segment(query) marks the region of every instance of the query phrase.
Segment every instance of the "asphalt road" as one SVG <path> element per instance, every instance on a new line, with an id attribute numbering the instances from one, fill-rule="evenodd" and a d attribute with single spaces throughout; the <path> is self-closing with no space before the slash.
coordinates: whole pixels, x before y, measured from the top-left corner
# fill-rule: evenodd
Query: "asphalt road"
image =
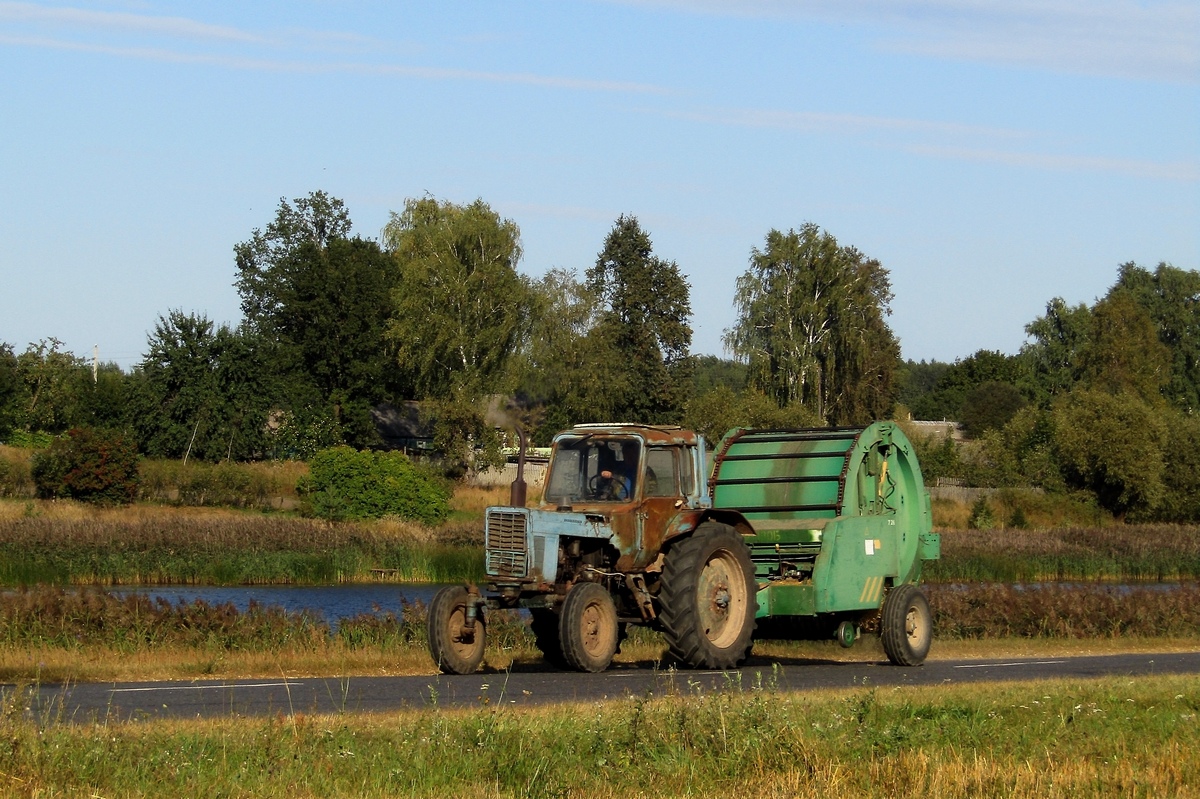
<path id="1" fill-rule="evenodd" d="M 616 668 L 600 674 L 583 674 L 527 665 L 516 671 L 457 676 L 318 678 L 100 684 L 42 685 L 31 699 L 30 710 L 46 721 L 89 722 L 100 720 L 272 715 L 298 713 L 379 712 L 406 708 L 509 704 L 518 705 L 608 700 L 769 685 L 785 692 L 872 686 L 961 684 L 975 682 L 1200 673 L 1200 651 L 1185 653 L 1129 654 L 1038 659 L 931 661 L 920 667 L 906 669 L 883 662 L 839 662 L 816 660 L 760 661 L 734 672 L 663 670 L 647 665 Z"/>

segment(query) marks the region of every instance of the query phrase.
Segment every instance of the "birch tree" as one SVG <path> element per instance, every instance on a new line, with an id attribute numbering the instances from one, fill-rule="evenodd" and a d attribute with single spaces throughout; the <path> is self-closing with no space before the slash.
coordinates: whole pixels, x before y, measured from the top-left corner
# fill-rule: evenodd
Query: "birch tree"
<path id="1" fill-rule="evenodd" d="M 763 250 L 753 249 L 748 270 L 738 279 L 734 301 L 739 319 L 725 334 L 726 348 L 749 365 L 751 383 L 783 408 L 801 403 L 824 421 L 835 424 L 858 423 L 889 414 L 895 399 L 895 371 L 899 361 L 899 345 L 885 321 L 892 296 L 887 271 L 875 259 L 869 259 L 853 247 L 841 247 L 833 236 L 808 222 L 798 230 L 768 232 Z"/>
<path id="2" fill-rule="evenodd" d="M 480 199 L 466 206 L 426 198 L 407 200 L 404 212 L 393 213 L 383 232 L 384 247 L 395 256 L 400 269 L 399 286 L 393 291 L 392 316 L 387 332 L 401 367 L 408 371 L 419 398 L 428 399 L 459 393 L 501 393 L 511 388 L 506 368 L 526 329 L 531 290 L 515 268 L 522 254 L 519 228 L 513 220 L 503 219 Z"/>
<path id="3" fill-rule="evenodd" d="M 417 399 L 431 401 L 438 424 L 435 434 L 442 449 L 456 457 L 466 458 L 471 443 L 494 434 L 483 418 L 479 402 L 485 394 L 508 394 L 516 385 L 511 362 L 529 328 L 531 299 L 529 283 L 515 270 L 522 253 L 517 223 L 502 218 L 480 199 L 466 206 L 427 197 L 407 200 L 404 211 L 392 215 L 383 232 L 383 245 L 395 258 L 400 270 L 398 286 L 392 292 L 392 316 L 385 333 Z"/>

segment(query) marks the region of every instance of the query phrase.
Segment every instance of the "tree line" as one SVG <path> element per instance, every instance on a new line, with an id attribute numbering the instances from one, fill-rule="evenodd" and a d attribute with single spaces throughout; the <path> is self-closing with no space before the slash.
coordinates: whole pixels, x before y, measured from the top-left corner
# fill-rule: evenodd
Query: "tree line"
<path id="1" fill-rule="evenodd" d="M 922 462 L 926 473 L 956 476 L 978 486 L 1035 486 L 1051 492 L 1084 491 L 1105 509 L 1123 518 L 1200 521 L 1200 328 L 1200 273 L 1161 263 L 1152 270 L 1128 262 L 1118 268 L 1117 279 L 1105 295 L 1091 304 L 1070 305 L 1058 297 L 1047 303 L 1045 313 L 1025 326 L 1028 341 L 1016 355 L 983 350 L 952 364 L 907 361 L 901 366 L 899 402 L 915 418 L 960 420 L 972 444 L 961 448 L 946 440 L 927 447 Z"/>
<path id="2" fill-rule="evenodd" d="M 899 345 L 884 321 L 891 296 L 886 269 L 812 225 L 769 235 L 738 284 L 739 322 L 725 334 L 736 361 L 692 355 L 691 286 L 677 264 L 656 254 L 649 234 L 634 216 L 620 215 L 584 274 L 557 268 L 534 280 L 516 270 L 522 254 L 519 227 L 479 200 L 464 206 L 427 197 L 408 200 L 386 225 L 378 241 L 356 237 L 344 202 L 319 191 L 293 201 L 281 200 L 274 219 L 234 246 L 235 280 L 244 320 L 236 326 L 216 325 L 203 314 L 171 310 L 158 317 L 141 361 L 127 374 L 107 364 L 93 377 L 90 366 L 50 339 L 16 355 L 11 345 L 0 345 L 0 438 L 21 441 L 83 425 L 124 429 L 146 456 L 210 460 L 304 457 L 338 443 L 365 449 L 381 445 L 371 411 L 383 403 L 419 400 L 441 451 L 457 459 L 497 441 L 495 427 L 485 410 L 488 398 L 503 397 L 540 443 L 576 422 L 607 420 L 695 426 L 714 438 L 734 424 L 806 424 L 866 422 L 891 411 Z"/>
<path id="3" fill-rule="evenodd" d="M 691 353 L 691 286 L 677 264 L 655 253 L 650 235 L 634 216 L 620 215 L 600 245 L 595 262 L 581 272 L 554 268 L 537 279 L 518 272 L 522 251 L 519 226 L 480 200 L 462 205 L 426 196 L 407 200 L 375 241 L 355 235 L 345 203 L 320 191 L 289 201 L 282 198 L 273 219 L 234 247 L 235 279 L 243 317 L 236 326 L 214 324 L 204 314 L 170 310 L 158 317 L 141 361 L 127 374 L 110 363 L 93 368 L 51 338 L 21 351 L 0 343 L 0 439 L 25 444 L 81 426 L 121 430 L 144 456 L 208 461 L 301 458 L 342 443 L 362 450 L 382 446 L 372 411 L 384 404 L 416 401 L 447 462 L 497 458 L 496 397 L 541 444 L 570 424 L 602 420 L 686 425 L 714 440 L 734 425 L 779 427 L 862 424 L 881 417 L 960 420 L 974 443 L 920 442 L 927 472 L 982 485 L 1033 485 L 1056 491 L 1086 491 L 1115 514 L 1200 519 L 1200 431 L 1194 410 L 1200 403 L 1200 274 L 1161 264 L 1154 271 L 1125 263 L 1108 293 L 1090 306 L 1054 299 L 1026 329 L 1029 341 L 1015 356 L 983 350 L 952 364 L 902 361 L 899 342 L 887 323 L 892 295 L 887 268 L 813 224 L 768 232 L 735 283 L 733 324 L 723 335 L 731 359 Z"/>

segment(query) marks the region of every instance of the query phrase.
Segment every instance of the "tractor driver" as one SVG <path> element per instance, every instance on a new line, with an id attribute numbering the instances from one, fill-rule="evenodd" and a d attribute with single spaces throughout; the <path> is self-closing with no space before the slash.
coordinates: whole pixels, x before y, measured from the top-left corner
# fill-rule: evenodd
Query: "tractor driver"
<path id="1" fill-rule="evenodd" d="M 597 498 L 615 501 L 624 501 L 632 498 L 635 478 L 637 473 L 637 462 L 638 446 L 636 442 L 612 442 L 601 451 L 601 462 L 602 468 L 598 475 L 597 488 Z"/>

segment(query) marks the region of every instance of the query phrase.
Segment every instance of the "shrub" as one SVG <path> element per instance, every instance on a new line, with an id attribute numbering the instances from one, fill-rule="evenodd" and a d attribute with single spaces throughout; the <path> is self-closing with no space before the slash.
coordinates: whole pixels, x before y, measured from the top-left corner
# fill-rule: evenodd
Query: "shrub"
<path id="1" fill-rule="evenodd" d="M 972 508 L 968 523 L 969 529 L 984 530 L 988 530 L 993 529 L 996 525 L 995 515 L 987 501 L 986 497 L 980 496 Z"/>
<path id="2" fill-rule="evenodd" d="M 449 514 L 450 488 L 444 481 L 414 463 L 402 453 L 359 451 L 344 446 L 321 451 L 310 460 L 310 476 L 301 480 L 297 488 L 304 500 L 304 511 L 319 517 L 334 520 L 377 518 L 392 516 L 416 520 L 432 526 L 443 522 Z"/>
<path id="3" fill-rule="evenodd" d="M 31 471 L 39 498 L 71 498 L 98 504 L 129 504 L 136 498 L 139 480 L 137 451 L 134 443 L 117 432 L 75 427 L 70 431 L 67 438 L 56 440 L 47 450 L 37 453 L 33 458 Z"/>

